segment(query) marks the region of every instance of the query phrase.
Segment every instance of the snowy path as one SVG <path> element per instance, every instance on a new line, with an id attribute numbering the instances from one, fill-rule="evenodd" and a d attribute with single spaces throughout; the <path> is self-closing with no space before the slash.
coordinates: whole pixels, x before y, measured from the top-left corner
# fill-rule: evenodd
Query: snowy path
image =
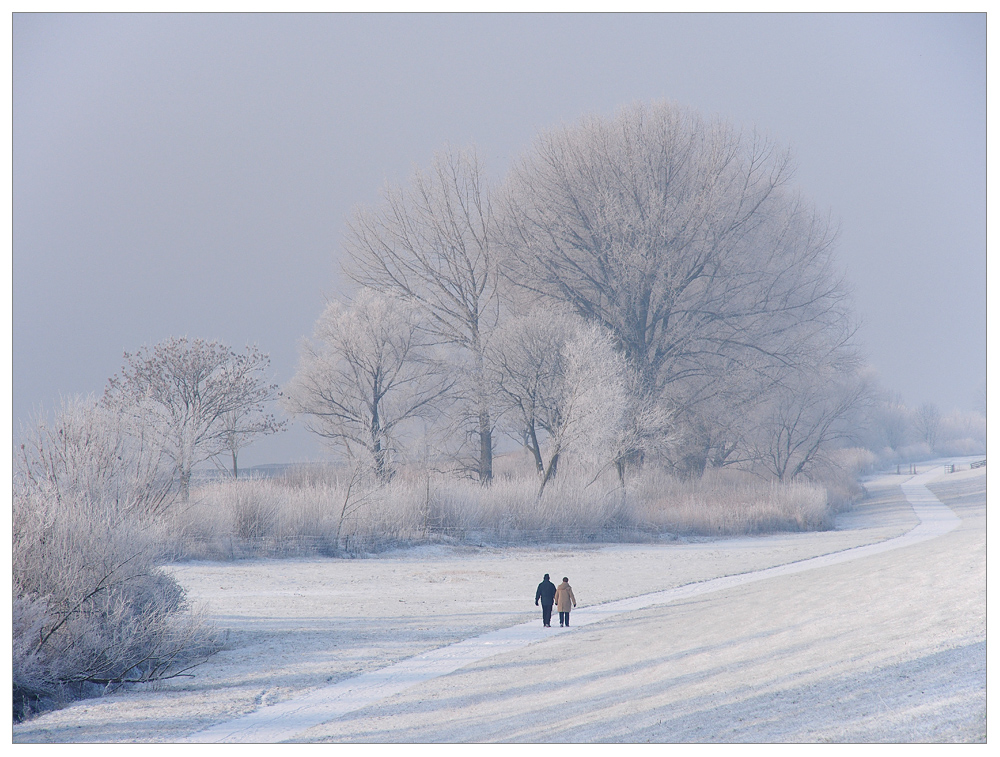
<path id="1" fill-rule="evenodd" d="M 221 723 L 193 734 L 187 741 L 202 742 L 270 743 L 291 740 L 314 726 L 336 719 L 423 682 L 455 671 L 465 666 L 499 654 L 515 650 L 566 632 L 542 627 L 534 621 L 488 633 L 406 659 L 398 663 L 321 688 L 307 695 L 262 708 L 239 718 Z M 575 626 L 584 626 L 606 620 L 614 616 L 764 580 L 831 566 L 909 546 L 945 535 L 955 529 L 961 521 L 953 511 L 942 503 L 924 485 L 942 474 L 942 468 L 937 468 L 913 478 L 900 487 L 921 523 L 906 534 L 884 541 L 742 574 L 726 576 L 576 610 L 572 615 Z"/>

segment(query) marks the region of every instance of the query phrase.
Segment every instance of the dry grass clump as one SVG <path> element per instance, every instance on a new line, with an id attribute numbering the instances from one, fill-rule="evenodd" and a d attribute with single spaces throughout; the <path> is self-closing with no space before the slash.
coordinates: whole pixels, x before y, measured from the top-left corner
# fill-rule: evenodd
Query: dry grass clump
<path id="1" fill-rule="evenodd" d="M 452 535 L 457 538 L 504 543 L 578 539 L 592 540 L 599 534 L 618 526 L 622 508 L 621 490 L 614 486 L 609 492 L 606 486 L 587 486 L 575 478 L 558 479 L 548 486 L 543 497 L 537 497 L 538 481 L 530 477 L 497 479 L 490 487 L 483 487 L 474 481 L 441 481 L 435 484 L 428 499 L 429 532 Z"/>
<path id="2" fill-rule="evenodd" d="M 289 556 L 307 554 L 336 555 L 375 551 L 419 538 L 423 522 L 421 493 L 397 482 L 377 487 L 368 482 L 351 482 L 349 472 L 343 477 L 329 477 L 226 480 L 211 483 L 193 491 L 191 503 L 172 512 L 174 537 L 170 541 L 170 551 L 176 559 L 230 559 L 255 556 Z"/>

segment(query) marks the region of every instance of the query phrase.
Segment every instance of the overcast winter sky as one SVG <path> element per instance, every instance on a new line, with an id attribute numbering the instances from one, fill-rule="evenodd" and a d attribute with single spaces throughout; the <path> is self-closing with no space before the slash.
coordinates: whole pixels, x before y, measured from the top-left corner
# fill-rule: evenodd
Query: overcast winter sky
<path id="1" fill-rule="evenodd" d="M 339 240 L 352 205 L 374 202 L 384 181 L 400 181 L 446 143 L 475 144 L 497 178 L 539 130 L 638 100 L 668 99 L 760 129 L 794 149 L 801 191 L 840 222 L 839 256 L 854 287 L 863 343 L 883 382 L 912 405 L 933 401 L 943 409 L 980 407 L 986 389 L 986 15 L 861 15 L 41 15 L 13 16 L 13 413 L 15 428 L 38 406 L 51 407 L 61 395 L 99 393 L 121 364 L 122 352 L 175 335 L 220 339 L 236 347 L 255 342 L 271 356 L 275 379 L 283 384 L 294 374 L 300 338 L 309 334 L 328 297 L 348 290 L 337 268 Z M 254 444 L 240 457 L 244 465 L 323 458 L 323 448 L 301 428 Z"/>

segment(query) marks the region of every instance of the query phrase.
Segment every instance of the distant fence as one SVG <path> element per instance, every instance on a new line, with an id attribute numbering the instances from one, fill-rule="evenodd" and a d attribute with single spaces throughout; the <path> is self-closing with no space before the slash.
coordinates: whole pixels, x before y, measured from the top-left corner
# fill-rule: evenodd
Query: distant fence
<path id="1" fill-rule="evenodd" d="M 897 475 L 917 475 L 919 466 L 915 463 L 909 463 L 907 464 L 897 464 Z M 969 469 L 976 469 L 986 466 L 986 459 L 974 461 L 969 464 Z M 946 474 L 954 473 L 956 469 L 956 464 L 945 464 L 943 467 Z"/>
<path id="2" fill-rule="evenodd" d="M 971 462 L 969 466 L 970 469 L 976 469 L 981 468 L 986 466 L 986 461 L 984 458 L 983 460 L 975 461 Z M 955 472 L 956 465 L 952 464 L 944 465 L 945 473 L 951 473 Z"/>

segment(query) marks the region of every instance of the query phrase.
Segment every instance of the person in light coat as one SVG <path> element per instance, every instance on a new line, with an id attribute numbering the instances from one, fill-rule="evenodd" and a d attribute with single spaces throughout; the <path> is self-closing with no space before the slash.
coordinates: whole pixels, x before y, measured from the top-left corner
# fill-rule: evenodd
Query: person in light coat
<path id="1" fill-rule="evenodd" d="M 564 577 L 561 584 L 556 587 L 556 591 L 554 599 L 559 613 L 560 623 L 560 627 L 569 626 L 570 614 L 571 608 L 576 606 L 576 599 L 572 589 L 568 582 L 568 578 Z"/>

